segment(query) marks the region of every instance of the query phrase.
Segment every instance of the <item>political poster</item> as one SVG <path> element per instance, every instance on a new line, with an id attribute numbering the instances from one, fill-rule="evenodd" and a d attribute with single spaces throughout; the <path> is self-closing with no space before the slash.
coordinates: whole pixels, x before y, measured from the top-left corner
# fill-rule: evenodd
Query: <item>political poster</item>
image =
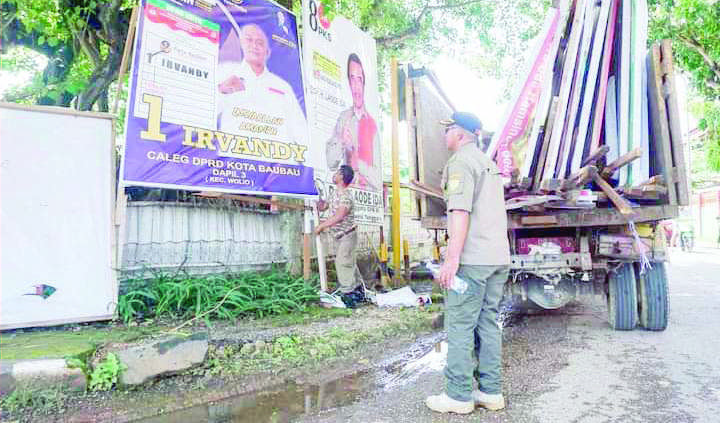
<path id="1" fill-rule="evenodd" d="M 560 15 L 558 9 L 551 9 L 546 18 L 544 27 L 540 32 L 541 36 L 538 40 L 534 50 L 529 57 L 532 61 L 520 88 L 507 110 L 501 129 L 496 132 L 488 151 L 494 158 L 502 175 L 509 178 L 514 169 L 522 170 L 526 160 L 532 161 L 535 148 L 532 132 L 535 119 L 539 118 L 544 120 L 545 116 L 539 116 L 546 110 L 539 110 L 543 85 L 548 75 L 552 75 L 557 43 L 553 43 L 559 26 Z"/>
<path id="2" fill-rule="evenodd" d="M 312 147 L 309 142 L 301 62 L 295 16 L 277 4 L 263 0 L 142 0 L 136 40 L 129 100 L 122 176 L 125 184 L 157 187 L 262 194 L 283 194 L 303 197 L 316 195 Z"/>
<path id="3" fill-rule="evenodd" d="M 334 188 L 332 177 L 341 165 L 350 165 L 355 171 L 355 178 L 351 187 L 355 202 L 355 219 L 360 224 L 383 225 L 382 168 L 381 164 L 380 117 L 375 41 L 346 18 L 339 16 L 329 19 L 321 2 L 316 0 L 304 0 L 302 6 L 303 12 L 303 52 L 307 90 L 308 121 L 310 129 L 310 137 L 319 148 L 314 151 L 317 155 L 318 165 L 315 169 L 316 183 L 321 196 L 327 196 Z"/>

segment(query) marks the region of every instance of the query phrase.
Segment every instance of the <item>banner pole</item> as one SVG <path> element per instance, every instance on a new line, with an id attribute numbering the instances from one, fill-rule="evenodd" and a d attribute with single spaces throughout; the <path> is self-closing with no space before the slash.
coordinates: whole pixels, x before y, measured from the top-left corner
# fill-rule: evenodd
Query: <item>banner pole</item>
<path id="1" fill-rule="evenodd" d="M 395 282 L 402 280 L 401 270 L 401 260 L 402 254 L 401 245 L 400 216 L 401 212 L 400 207 L 399 153 L 398 136 L 399 107 L 398 100 L 398 74 L 397 70 L 398 66 L 397 58 L 394 55 L 391 59 L 391 93 L 392 129 L 392 202 L 391 215 L 392 221 L 391 225 L 394 274 L 393 278 Z"/>
<path id="2" fill-rule="evenodd" d="M 318 269 L 319 271 L 321 290 L 326 293 L 328 288 L 327 283 L 327 277 L 324 248 L 320 234 L 315 237 L 316 241 L 316 245 L 318 261 Z M 315 225 L 318 225 L 320 221 L 319 214 L 317 204 L 313 205 L 313 209 L 315 221 Z"/>
<path id="3" fill-rule="evenodd" d="M 305 200 L 306 209 L 304 212 L 303 246 L 303 277 L 305 280 L 309 280 L 311 275 L 311 253 L 312 255 L 311 246 L 311 227 L 312 213 L 306 208 L 310 205 L 308 200 Z"/>
<path id="4" fill-rule="evenodd" d="M 128 28 L 128 32 L 125 43 L 124 49 L 117 81 L 117 86 L 115 98 L 112 110 L 112 114 L 116 114 L 118 109 L 120 94 L 122 90 L 122 80 L 127 69 L 130 54 L 134 40 L 138 15 L 138 5 L 132 8 L 131 17 Z"/>

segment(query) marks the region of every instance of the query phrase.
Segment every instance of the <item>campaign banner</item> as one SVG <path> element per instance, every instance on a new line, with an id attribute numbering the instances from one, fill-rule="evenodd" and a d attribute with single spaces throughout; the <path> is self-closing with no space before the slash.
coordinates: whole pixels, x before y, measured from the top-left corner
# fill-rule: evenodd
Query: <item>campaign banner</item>
<path id="1" fill-rule="evenodd" d="M 280 194 L 300 196 L 315 196 L 313 154 L 308 135 L 302 71 L 295 16 L 277 4 L 263 0 L 184 0 L 180 2 L 167 0 L 141 0 L 128 106 L 122 178 L 125 184 L 169 188 L 259 194 Z"/>
<path id="2" fill-rule="evenodd" d="M 533 60 L 520 90 L 511 104 L 505 117 L 500 131 L 496 132 L 495 137 L 491 142 L 490 155 L 494 157 L 502 176 L 509 177 L 514 169 L 522 169 L 525 160 L 532 160 L 533 148 L 530 152 L 528 145 L 534 120 L 536 116 L 540 98 L 547 72 L 553 72 L 552 65 L 555 51 L 553 47 L 553 40 L 558 28 L 560 15 L 558 10 L 551 9 L 541 34 Z"/>
<path id="3" fill-rule="evenodd" d="M 316 0 L 304 0 L 302 4 L 303 16 L 303 53 L 308 97 L 307 105 L 310 136 L 320 147 L 315 150 L 318 165 L 315 169 L 315 179 L 321 196 L 330 194 L 334 189 L 332 177 L 341 165 L 349 165 L 355 170 L 355 178 L 351 187 L 355 202 L 355 219 L 360 224 L 383 225 L 383 209 L 379 95 L 378 90 L 376 49 L 375 40 L 344 17 L 338 16 L 331 20 L 326 16 L 323 4 Z"/>

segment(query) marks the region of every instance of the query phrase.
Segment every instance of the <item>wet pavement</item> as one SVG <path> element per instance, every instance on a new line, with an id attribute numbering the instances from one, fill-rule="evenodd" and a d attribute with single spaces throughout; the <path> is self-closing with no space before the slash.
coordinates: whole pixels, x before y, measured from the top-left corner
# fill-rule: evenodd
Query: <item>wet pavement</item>
<path id="1" fill-rule="evenodd" d="M 715 252 L 674 253 L 668 268 L 670 280 L 670 313 L 668 330 L 661 332 L 634 331 L 617 333 L 608 327 L 604 302 L 587 298 L 566 308 L 512 319 L 504 330 L 504 390 L 508 406 L 504 411 L 491 412 L 480 409 L 467 416 L 437 414 L 427 410 L 422 400 L 427 396 L 441 391 L 444 383 L 442 372 L 446 351 L 438 345 L 442 334 L 426 338 L 398 357 L 387 357 L 378 368 L 318 385 L 283 385 L 271 390 L 189 409 L 143 421 L 148 422 L 175 422 L 198 421 L 221 422 L 469 422 L 479 421 L 502 422 L 717 422 L 720 414 L 720 333 L 717 323 L 720 310 L 720 255 Z"/>

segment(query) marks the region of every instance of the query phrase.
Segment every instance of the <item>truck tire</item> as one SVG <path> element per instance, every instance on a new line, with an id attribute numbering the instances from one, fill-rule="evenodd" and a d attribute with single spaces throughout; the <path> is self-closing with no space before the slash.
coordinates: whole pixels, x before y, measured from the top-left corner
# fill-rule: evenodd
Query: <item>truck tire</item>
<path id="1" fill-rule="evenodd" d="M 632 330 L 637 326 L 638 314 L 637 289 L 636 284 L 635 273 L 632 263 L 623 263 L 616 271 L 609 274 L 608 279 L 608 296 L 607 294 L 609 324 L 615 330 Z"/>
<path id="2" fill-rule="evenodd" d="M 647 269 L 644 274 L 640 274 L 640 269 L 638 264 L 636 264 L 636 272 L 638 296 L 638 303 L 639 325 L 647 330 L 656 331 L 662 331 L 667 328 L 668 320 L 668 288 L 666 267 L 664 262 L 652 262 L 652 269 Z"/>

